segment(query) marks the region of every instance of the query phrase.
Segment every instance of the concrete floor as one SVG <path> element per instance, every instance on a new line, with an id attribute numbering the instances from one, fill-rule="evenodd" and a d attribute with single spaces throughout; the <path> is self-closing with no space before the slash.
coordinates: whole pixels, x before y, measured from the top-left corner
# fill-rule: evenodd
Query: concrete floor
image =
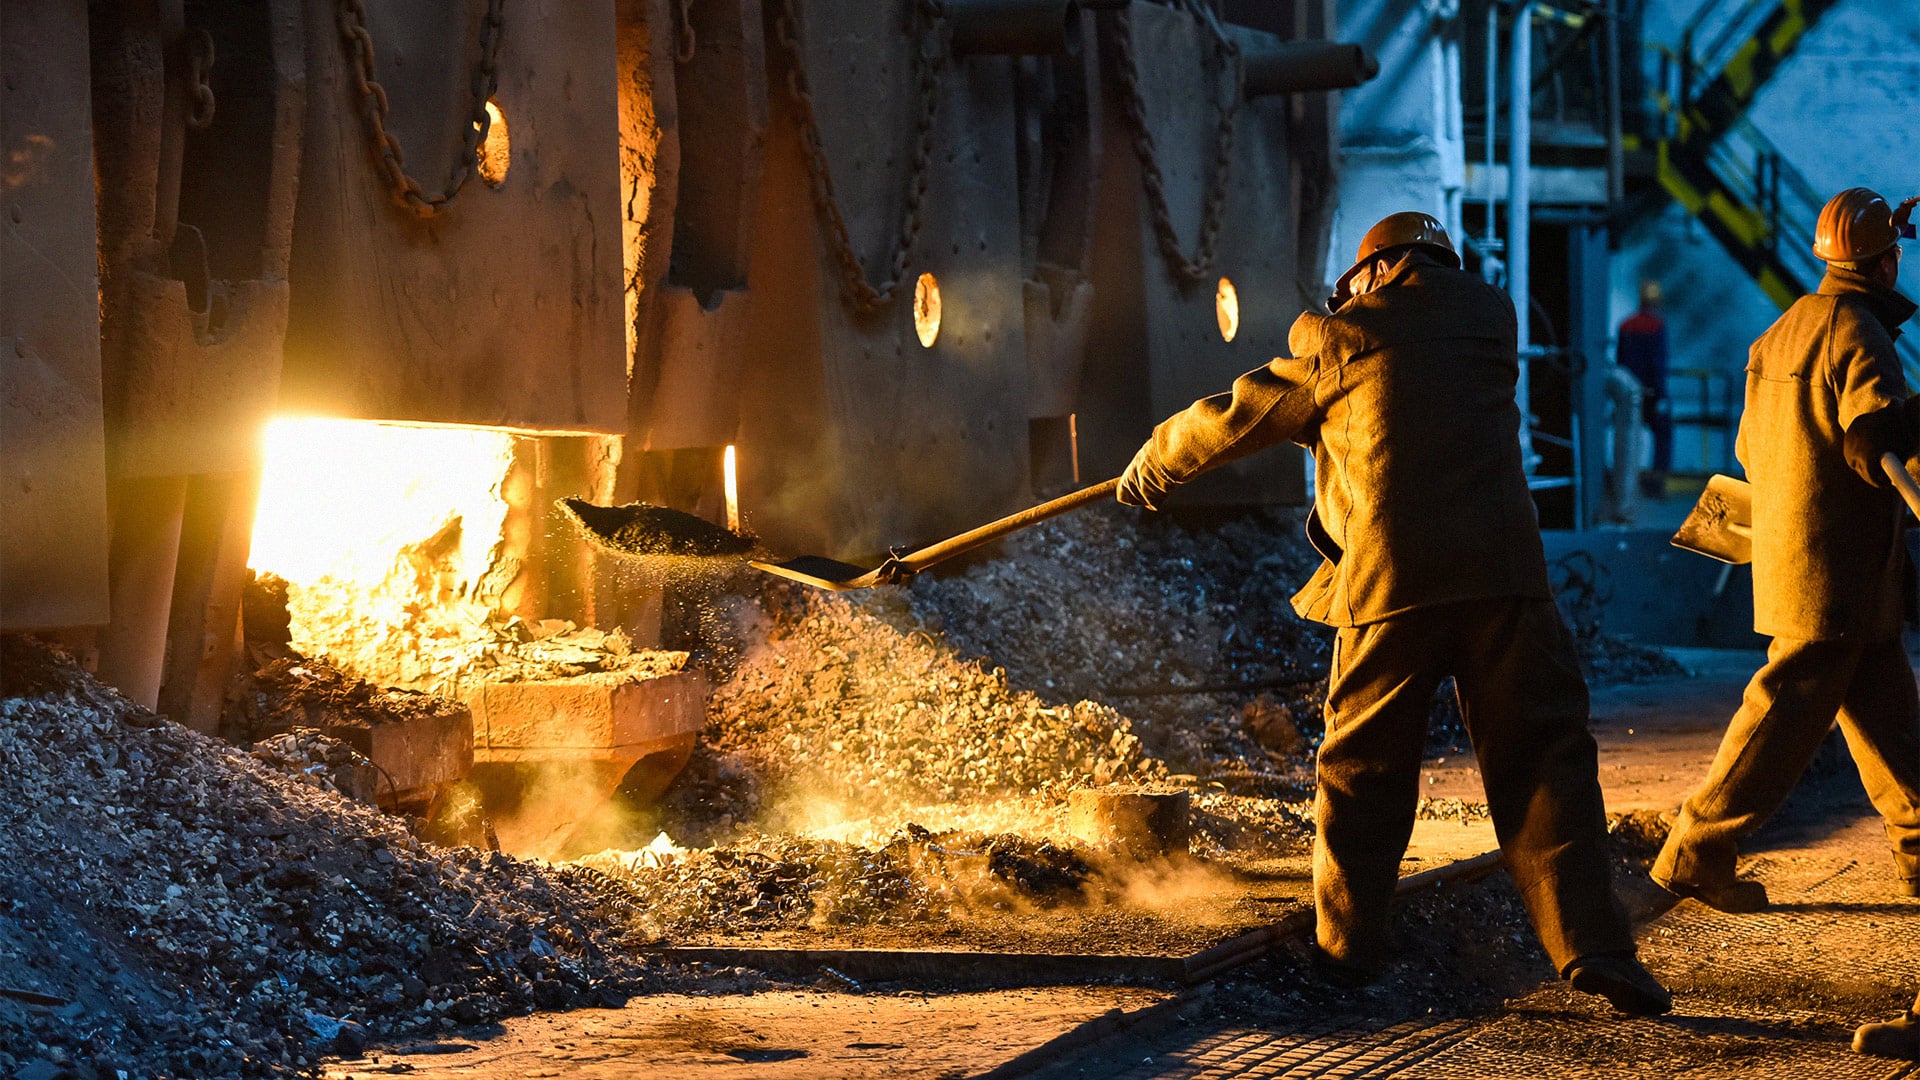
<path id="1" fill-rule="evenodd" d="M 1591 728 L 1600 747 L 1600 774 L 1610 812 L 1675 810 L 1703 773 L 1752 673 L 1765 661 L 1763 652 L 1699 649 L 1669 649 L 1691 674 L 1687 677 L 1601 688 L 1593 691 Z M 1484 799 L 1477 768 L 1470 752 L 1429 761 L 1422 775 L 1423 795 L 1477 801 Z"/>
<path id="2" fill-rule="evenodd" d="M 1487 1015 L 1459 1015 L 1442 1002 L 1425 1017 L 1378 1024 L 1348 1015 L 1248 1023 L 1243 1010 L 1200 1008 L 1194 993 L 1119 987 L 1074 987 L 941 995 L 790 992 L 731 998 L 651 997 L 621 1009 L 528 1017 L 433 1048 L 332 1067 L 333 1079 L 407 1070 L 419 1076 L 500 1080 L 523 1077 L 628 1075 L 637 1067 L 654 1076 L 855 1077 L 1066 1076 L 1129 1077 L 1340 1076 L 1525 1077 L 1920 1076 L 1914 1067 L 1859 1058 L 1846 1048 L 1852 1024 L 1902 1007 L 1920 975 L 1920 902 L 1894 900 L 1883 835 L 1854 788 L 1841 783 L 1830 793 L 1804 798 L 1754 845 L 1750 869 L 1774 889 L 1780 910 L 1757 917 L 1726 917 L 1689 901 L 1659 915 L 1641 929 L 1643 955 L 1681 999 L 1673 1017 L 1630 1021 L 1611 1016 L 1603 1003 L 1548 982 Z M 1596 692 L 1593 721 L 1609 803 L 1613 810 L 1673 809 L 1702 774 L 1759 653 L 1680 652 L 1692 676 Z M 1491 831 L 1424 822 L 1408 872 L 1488 850 Z M 1469 754 L 1431 763 L 1423 778 L 1426 795 L 1479 800 L 1479 782 Z"/>
<path id="3" fill-rule="evenodd" d="M 1641 958 L 1676 994 L 1676 1009 L 1664 1018 L 1619 1018 L 1601 1001 L 1550 981 L 1484 1015 L 1458 1015 L 1441 1003 L 1428 1015 L 1293 1017 L 1277 1023 L 1248 1022 L 1245 1015 L 1187 1025 L 1162 1036 L 1056 1063 L 1039 1074 L 1053 1080 L 1269 1077 L 1393 1077 L 1476 1080 L 1802 1078 L 1907 1080 L 1920 1075 L 1920 1065 L 1856 1055 L 1849 1049 L 1852 1029 L 1866 1019 L 1886 1019 L 1911 1002 L 1920 980 L 1920 901 L 1894 897 L 1884 834 L 1871 812 L 1849 798 L 1776 828 L 1754 845 L 1744 870 L 1768 883 L 1776 908 L 1760 915 L 1729 916 L 1686 900 L 1641 928 Z"/>

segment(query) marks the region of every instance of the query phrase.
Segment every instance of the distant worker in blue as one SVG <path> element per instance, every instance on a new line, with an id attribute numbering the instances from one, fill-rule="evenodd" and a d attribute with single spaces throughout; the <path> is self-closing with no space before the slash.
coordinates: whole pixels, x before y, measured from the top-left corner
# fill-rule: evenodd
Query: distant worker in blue
<path id="1" fill-rule="evenodd" d="M 1659 313 L 1663 291 L 1657 281 L 1647 280 L 1641 284 L 1638 310 L 1622 322 L 1618 329 L 1617 363 L 1631 373 L 1642 386 L 1642 413 L 1644 421 L 1653 438 L 1653 456 L 1651 467 L 1640 475 L 1642 493 L 1652 498 L 1662 498 L 1672 459 L 1673 431 L 1671 400 L 1666 389 L 1669 367 L 1668 339 L 1665 322 Z"/>

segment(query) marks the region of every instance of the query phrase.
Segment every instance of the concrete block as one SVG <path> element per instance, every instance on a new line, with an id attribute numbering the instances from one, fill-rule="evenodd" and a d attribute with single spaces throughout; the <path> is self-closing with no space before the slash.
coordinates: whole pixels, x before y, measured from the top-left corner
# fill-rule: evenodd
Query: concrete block
<path id="1" fill-rule="evenodd" d="M 475 760 L 472 718 L 468 710 L 450 707 L 439 712 L 415 711 L 402 718 L 369 723 L 362 717 L 334 715 L 327 710 L 311 710 L 299 726 L 310 727 L 355 749 L 374 763 L 382 773 L 371 801 L 387 806 L 424 802 L 441 786 L 468 778 Z M 287 728 L 277 724 L 254 732 L 259 738 Z"/>
<path id="2" fill-rule="evenodd" d="M 357 747 L 390 776 L 403 802 L 434 787 L 465 779 L 471 771 L 474 759 L 473 723 L 470 713 L 451 712 L 361 730 L 367 745 Z"/>
<path id="3" fill-rule="evenodd" d="M 1151 858 L 1186 852 L 1190 836 L 1191 793 L 1183 789 L 1122 786 L 1075 790 L 1070 794 L 1068 829 L 1078 841 L 1137 858 Z"/>
<path id="4" fill-rule="evenodd" d="M 654 678 L 639 678 L 630 673 L 600 672 L 552 680 L 490 683 L 473 692 L 467 703 L 474 716 L 474 760 L 487 763 L 583 760 L 624 761 L 629 765 L 647 755 L 690 740 L 704 725 L 708 680 L 703 670 L 687 669 Z"/>

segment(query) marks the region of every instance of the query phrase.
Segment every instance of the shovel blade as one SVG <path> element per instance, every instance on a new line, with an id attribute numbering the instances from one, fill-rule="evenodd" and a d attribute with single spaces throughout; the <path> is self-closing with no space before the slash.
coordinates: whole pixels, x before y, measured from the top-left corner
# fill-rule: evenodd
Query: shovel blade
<path id="1" fill-rule="evenodd" d="M 814 587 L 834 591 L 851 591 L 870 587 L 876 583 L 875 574 L 867 569 L 820 556 L 802 556 L 777 563 L 754 561 L 749 565 L 761 571 Z"/>
<path id="2" fill-rule="evenodd" d="M 1696 505 L 1671 540 L 1672 545 L 1731 564 L 1743 564 L 1752 562 L 1752 505 L 1750 484 L 1736 478 L 1717 474 L 1712 476 Z"/>

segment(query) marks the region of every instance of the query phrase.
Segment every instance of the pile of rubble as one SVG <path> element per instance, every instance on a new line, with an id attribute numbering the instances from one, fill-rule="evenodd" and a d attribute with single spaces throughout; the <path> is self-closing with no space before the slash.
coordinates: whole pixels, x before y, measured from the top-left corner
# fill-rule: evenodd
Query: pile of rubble
<path id="1" fill-rule="evenodd" d="M 989 560 L 976 561 L 957 574 L 916 578 L 910 592 L 911 613 L 966 654 L 993 657 L 1016 686 L 1055 698 L 1142 701 L 1206 687 L 1258 690 L 1310 685 L 1326 674 L 1331 639 L 1323 628 L 1298 619 L 1289 599 L 1322 559 L 1305 540 L 1298 511 L 1270 509 L 1201 522 L 1171 515 L 1146 515 L 1113 505 L 1054 519 L 1006 539 Z"/>
<path id="2" fill-rule="evenodd" d="M 309 786 L 329 791 L 363 803 L 377 804 L 380 793 L 380 771 L 371 760 L 348 744 L 314 729 L 298 727 L 256 741 L 249 750 L 252 755 L 276 770 L 289 774 Z"/>
<path id="3" fill-rule="evenodd" d="M 463 706 L 427 693 L 379 687 L 343 672 L 325 658 L 308 658 L 287 652 L 252 671 L 238 675 L 229 688 L 222 719 L 224 732 L 237 741 L 250 742 L 302 728 L 369 727 L 385 723 L 403 723 L 422 718 L 437 719 L 464 712 Z"/>
<path id="4" fill-rule="evenodd" d="M 1294 615 L 1289 598 L 1321 560 L 1301 533 L 1298 511 L 1264 510 L 1199 520 L 1102 506 L 1041 524 L 951 572 L 920 575 L 908 588 L 832 594 L 762 579 L 758 592 L 708 600 L 723 611 L 702 623 L 728 639 L 694 646 L 722 678 L 712 698 L 708 734 L 669 796 L 661 824 L 677 839 L 702 844 L 723 841 L 742 828 L 815 831 L 837 818 L 882 817 L 890 829 L 931 804 L 1026 799 L 1033 815 L 1074 787 L 1153 778 L 1270 802 L 1305 799 L 1312 787 L 1311 751 L 1321 733 L 1331 633 Z M 1581 644 L 1597 678 L 1640 677 L 1670 668 L 1664 653 L 1589 633 Z M 1436 748 L 1465 743 L 1450 683 L 1435 698 L 1431 741 Z"/>
<path id="5" fill-rule="evenodd" d="M 526 863 L 495 853 L 424 845 L 396 820 L 335 794 L 306 771 L 316 754 L 297 737 L 253 755 L 155 717 L 95 682 L 69 660 L 29 639 L 0 636 L 0 889 L 0 1074 L 263 1076 L 311 1066 L 324 1051 L 351 1051 L 368 1035 L 417 1033 L 544 1008 L 610 1003 L 687 976 L 642 961 L 630 947 L 647 935 L 631 889 L 587 868 Z"/>
<path id="6" fill-rule="evenodd" d="M 608 852 L 582 859 L 583 864 L 624 880 L 649 899 L 642 919 L 651 931 L 670 939 L 703 933 L 924 923 L 945 919 L 957 909 L 1049 906 L 1098 900 L 1102 879 L 1084 852 L 1046 840 L 1014 835 L 932 831 L 910 824 L 876 847 L 802 837 L 761 835 L 728 846 L 689 851 Z"/>
<path id="7" fill-rule="evenodd" d="M 266 575 L 248 587 L 246 612 L 249 639 L 257 616 L 267 626 L 288 627 L 281 647 L 254 643 L 255 660 L 260 666 L 284 655 L 326 660 L 347 674 L 385 687 L 422 691 L 453 700 L 464 700 L 484 683 L 538 681 L 607 672 L 647 679 L 677 669 L 685 655 L 638 648 L 622 631 L 579 626 L 563 619 L 526 620 L 474 602 L 425 603 L 410 599 L 403 604 L 384 594 L 370 594 L 328 579 L 295 587 Z"/>
<path id="8" fill-rule="evenodd" d="M 738 610 L 747 646 L 732 674 L 710 697 L 708 731 L 694 763 L 669 794 L 672 834 L 702 840 L 701 829 L 755 823 L 771 828 L 824 823 L 829 816 L 855 817 L 924 804 L 1065 793 L 1072 786 L 1165 776 L 1165 766 L 1149 756 L 1128 719 L 1110 707 L 1087 701 L 1054 704 L 1010 687 L 1004 674 L 963 657 L 925 632 L 905 632 L 856 601 L 804 587 L 776 584 Z"/>

